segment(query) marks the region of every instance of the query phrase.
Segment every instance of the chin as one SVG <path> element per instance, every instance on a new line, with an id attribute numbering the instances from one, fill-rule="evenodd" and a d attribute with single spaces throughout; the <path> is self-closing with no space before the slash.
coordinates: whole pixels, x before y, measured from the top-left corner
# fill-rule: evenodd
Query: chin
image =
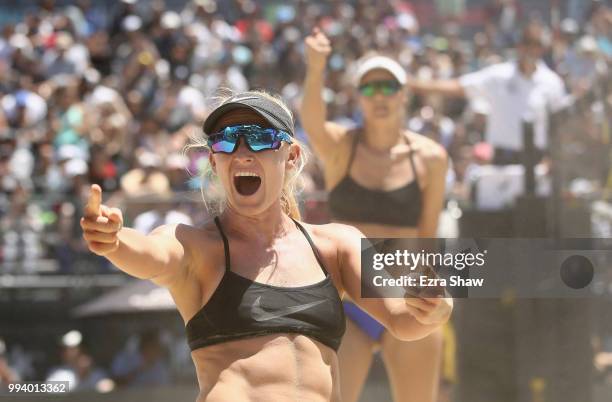
<path id="1" fill-rule="evenodd" d="M 246 216 L 255 216 L 260 214 L 267 210 L 271 206 L 264 202 L 265 197 L 261 194 L 256 193 L 250 196 L 245 197 L 237 194 L 233 194 L 231 199 L 229 203 L 232 209 L 241 215 Z"/>

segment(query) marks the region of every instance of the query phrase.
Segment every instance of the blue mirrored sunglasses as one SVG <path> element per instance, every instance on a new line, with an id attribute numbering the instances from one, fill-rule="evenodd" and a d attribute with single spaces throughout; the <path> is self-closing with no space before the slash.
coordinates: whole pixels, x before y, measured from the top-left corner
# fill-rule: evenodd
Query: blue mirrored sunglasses
<path id="1" fill-rule="evenodd" d="M 287 132 L 273 128 L 263 128 L 257 125 L 237 125 L 235 126 L 229 126 L 218 132 L 210 135 L 207 141 L 209 146 L 213 153 L 218 153 L 218 152 L 230 154 L 236 151 L 240 136 L 244 138 L 249 149 L 254 152 L 258 152 L 266 150 L 275 150 L 280 148 L 282 141 L 289 143 L 293 143 L 292 137 Z"/>

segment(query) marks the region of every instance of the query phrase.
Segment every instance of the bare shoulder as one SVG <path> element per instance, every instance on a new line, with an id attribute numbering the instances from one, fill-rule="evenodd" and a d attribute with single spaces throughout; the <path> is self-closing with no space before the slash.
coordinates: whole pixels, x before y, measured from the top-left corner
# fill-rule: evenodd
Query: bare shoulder
<path id="1" fill-rule="evenodd" d="M 325 124 L 325 129 L 328 135 L 332 138 L 336 140 L 341 138 L 347 134 L 350 131 L 349 128 L 333 121 L 326 121 Z"/>
<path id="2" fill-rule="evenodd" d="M 222 244 L 222 239 L 214 220 L 211 219 L 198 226 L 180 225 L 186 227 L 182 230 L 184 231 L 184 236 L 192 247 L 199 252 L 207 255 L 214 249 L 218 248 L 219 244 Z"/>
<path id="3" fill-rule="evenodd" d="M 315 242 L 318 240 L 325 243 L 329 247 L 333 247 L 336 251 L 341 250 L 349 244 L 354 244 L 364 237 L 363 233 L 353 226 L 337 223 L 330 223 L 326 224 L 317 225 L 311 224 L 303 224 L 306 229 L 313 235 Z"/>
<path id="4" fill-rule="evenodd" d="M 426 162 L 438 163 L 445 162 L 448 157 L 447 153 L 443 146 L 435 141 L 427 137 L 420 134 L 409 131 L 407 131 L 407 135 L 415 152 L 418 152 L 419 156 Z"/>
<path id="5" fill-rule="evenodd" d="M 165 224 L 157 227 L 150 232 L 149 236 L 158 236 L 162 238 L 166 238 L 167 240 L 176 239 L 186 247 L 187 247 L 201 239 L 201 236 L 205 233 L 203 227 L 199 227 L 183 224 Z"/>
<path id="6" fill-rule="evenodd" d="M 321 156 L 328 157 L 337 155 L 337 153 L 348 149 L 346 145 L 350 143 L 350 138 L 352 138 L 351 132 L 350 128 L 335 122 L 331 121 L 327 121 L 325 124 L 325 130 L 327 134 L 328 138 L 332 139 L 333 143 L 335 147 L 327 149 L 323 149 L 322 153 L 326 154 Z"/>
<path id="7" fill-rule="evenodd" d="M 190 265 L 202 266 L 203 262 L 207 261 L 209 257 L 214 255 L 220 241 L 220 235 L 213 221 L 211 220 L 201 225 L 197 226 L 182 224 L 170 224 L 162 225 L 154 229 L 149 235 L 159 236 L 165 239 L 169 242 L 178 241 L 182 246 L 191 263 Z"/>
<path id="8" fill-rule="evenodd" d="M 347 237 L 354 238 L 359 238 L 363 237 L 363 233 L 355 227 L 350 225 L 338 223 L 328 223 L 330 224 L 321 225 L 321 228 L 332 236 L 339 240 L 343 239 L 348 240 Z"/>
<path id="9" fill-rule="evenodd" d="M 345 266 L 345 261 L 360 256 L 361 238 L 365 236 L 355 227 L 348 225 L 336 223 L 329 223 L 320 225 L 306 224 L 302 224 L 311 236 L 324 261 L 325 266 L 330 274 L 339 291 L 342 293 L 344 290 L 342 266 Z"/>
<path id="10" fill-rule="evenodd" d="M 411 142 L 411 144 L 414 150 L 424 163 L 429 169 L 438 170 L 443 169 L 445 170 L 448 164 L 448 155 L 444 147 L 440 144 L 431 139 L 420 134 L 409 131 L 407 131 L 407 135 Z"/>
<path id="11" fill-rule="evenodd" d="M 153 229 L 150 233 L 150 235 L 173 236 L 177 238 L 184 236 L 189 236 L 197 228 L 193 226 L 184 224 L 163 224 Z"/>

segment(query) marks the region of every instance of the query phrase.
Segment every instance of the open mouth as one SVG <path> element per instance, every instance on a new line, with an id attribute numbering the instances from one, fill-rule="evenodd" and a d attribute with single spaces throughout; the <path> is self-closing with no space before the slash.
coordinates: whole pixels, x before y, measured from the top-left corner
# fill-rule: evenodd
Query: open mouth
<path id="1" fill-rule="evenodd" d="M 261 177 L 255 173 L 251 172 L 239 172 L 235 174 L 233 179 L 235 188 L 240 195 L 247 196 L 254 194 L 259 188 L 261 184 Z"/>

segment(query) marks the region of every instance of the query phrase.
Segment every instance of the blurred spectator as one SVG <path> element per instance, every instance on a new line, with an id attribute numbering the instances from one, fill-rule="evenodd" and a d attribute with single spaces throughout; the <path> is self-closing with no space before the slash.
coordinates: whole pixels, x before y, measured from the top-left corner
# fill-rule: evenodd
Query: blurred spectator
<path id="1" fill-rule="evenodd" d="M 2 260 L 8 262 L 24 262 L 18 268 L 28 273 L 35 271 L 37 266 L 36 261 L 43 256 L 43 247 L 41 243 L 41 235 L 42 225 L 39 219 L 39 211 L 35 205 L 28 204 L 30 194 L 29 190 L 18 182 L 15 182 L 13 188 L 10 184 L 9 189 L 8 207 L 5 214 L 0 219 L 0 230 L 3 234 L 0 246 Z M 16 269 L 15 264 L 12 269 Z"/>
<path id="2" fill-rule="evenodd" d="M 45 101 L 42 97 L 35 93 L 25 89 L 22 89 L 10 94 L 5 95 L 1 100 L 2 111 L 7 121 L 9 127 L 15 129 L 28 128 L 42 122 L 47 113 L 47 106 Z"/>
<path id="3" fill-rule="evenodd" d="M 137 157 L 137 166 L 133 169 L 127 172 L 121 179 L 121 187 L 124 193 L 129 197 L 164 195 L 170 192 L 170 183 L 168 178 L 163 172 L 161 168 L 162 164 L 162 157 L 152 152 L 141 149 Z"/>
<path id="4" fill-rule="evenodd" d="M 490 2 L 486 10 L 487 14 L 487 29 L 491 37 L 494 38 L 495 45 L 501 48 L 507 47 L 513 44 L 515 40 L 516 28 L 519 24 L 518 23 L 523 17 L 521 8 L 518 0 L 495 0 Z"/>
<path id="5" fill-rule="evenodd" d="M 104 382 L 108 381 L 106 374 L 102 369 L 96 367 L 91 356 L 82 348 L 82 335 L 79 331 L 73 330 L 65 334 L 61 340 L 61 353 L 62 365 L 51 370 L 46 381 L 68 381 L 70 384 L 70 391 L 97 390 L 101 387 L 104 387 Z"/>
<path id="6" fill-rule="evenodd" d="M 443 114 L 443 105 L 440 99 L 430 98 L 422 108 L 416 112 L 414 116 L 408 121 L 408 128 L 413 131 L 423 135 L 443 145 L 448 152 L 452 144 L 455 132 L 455 124 L 453 120 Z"/>
<path id="7" fill-rule="evenodd" d="M 116 382 L 120 386 L 135 387 L 164 385 L 169 383 L 170 377 L 167 356 L 159 338 L 159 333 L 155 330 L 142 332 L 138 340 L 138 345 L 136 348 L 134 342 L 128 342 L 123 350 L 114 358 L 111 371 Z"/>
<path id="8" fill-rule="evenodd" d="M 462 76 L 458 79 L 442 81 L 412 81 L 410 85 L 416 91 L 423 93 L 438 93 L 448 96 L 465 96 L 474 101 L 486 101 L 489 106 L 486 139 L 495 149 L 493 163 L 500 164 L 520 163 L 519 152 L 522 148 L 523 121 L 531 121 L 534 126 L 534 144 L 538 151 L 540 160 L 547 149 L 548 138 L 547 133 L 549 111 L 559 110 L 568 103 L 563 82 L 558 74 L 548 68 L 541 59 L 545 47 L 543 27 L 536 23 L 531 23 L 523 29 L 518 47 L 518 60 L 493 65 L 484 69 Z"/>
<path id="9" fill-rule="evenodd" d="M 441 144 L 450 155 L 454 144 L 456 127 L 452 119 L 444 114 L 443 104 L 440 98 L 436 96 L 430 96 L 426 103 L 408 122 L 408 129 L 423 135 Z M 452 160 L 450 160 L 446 180 L 446 188 L 448 193 L 453 188 L 456 177 L 455 170 L 452 165 Z"/>
<path id="10" fill-rule="evenodd" d="M 568 74 L 567 81 L 570 88 L 584 91 L 594 85 L 599 78 L 605 76 L 608 72 L 607 65 L 601 54 L 596 41 L 592 36 L 584 36 L 577 41 L 574 52 L 569 54 L 565 60 L 565 68 Z"/>
<path id="11" fill-rule="evenodd" d="M 170 182 L 171 189 L 176 192 L 187 191 L 189 190 L 188 183 L 188 178 L 186 171 L 189 161 L 188 157 L 185 156 L 178 153 L 172 153 L 167 156 L 165 162 L 165 172 Z"/>
<path id="12" fill-rule="evenodd" d="M 608 58 L 612 57 L 612 40 L 610 36 L 612 29 L 612 16 L 610 8 L 606 1 L 598 0 L 592 0 L 590 8 L 587 13 L 587 22 L 586 33 L 594 37 L 601 52 Z"/>
<path id="13" fill-rule="evenodd" d="M 60 31 L 53 37 L 54 47 L 47 50 L 43 56 L 42 61 L 47 79 L 60 74 L 76 74 L 80 75 L 84 73 L 89 63 L 89 53 L 86 46 L 80 43 L 75 43 L 71 33 Z"/>
<path id="14" fill-rule="evenodd" d="M 15 370 L 10 367 L 7 357 L 7 352 L 6 345 L 0 337 L 0 388 L 6 387 L 8 384 L 20 381 L 19 377 Z"/>
<path id="15" fill-rule="evenodd" d="M 166 224 L 181 224 L 192 225 L 193 223 L 191 218 L 182 211 L 172 208 L 172 204 L 168 203 L 160 202 L 159 206 L 152 210 L 143 213 L 137 216 L 134 220 L 133 228 L 143 233 L 147 234 L 157 227 Z"/>

